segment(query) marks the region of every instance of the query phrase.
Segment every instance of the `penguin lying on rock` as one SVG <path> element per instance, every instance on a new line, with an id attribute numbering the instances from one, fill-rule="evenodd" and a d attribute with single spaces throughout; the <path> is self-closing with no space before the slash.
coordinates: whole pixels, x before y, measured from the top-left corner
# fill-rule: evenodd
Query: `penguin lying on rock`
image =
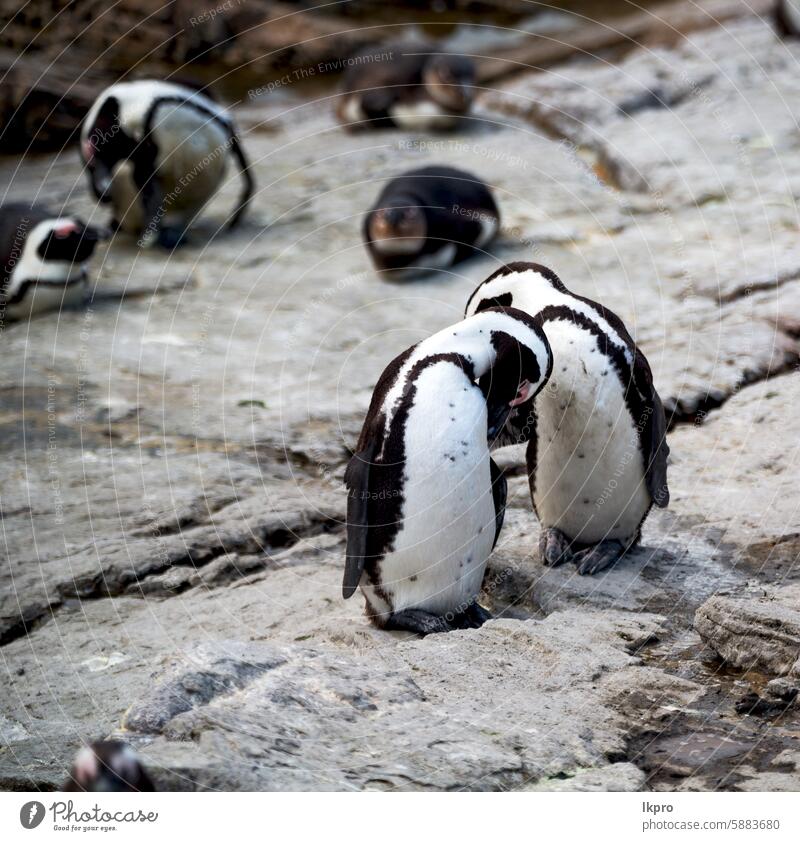
<path id="1" fill-rule="evenodd" d="M 104 792 L 155 791 L 155 785 L 143 767 L 136 754 L 128 744 L 115 740 L 95 742 L 82 748 L 78 753 L 70 771 L 70 776 L 61 789 L 66 792 Z"/>
<path id="2" fill-rule="evenodd" d="M 538 264 L 520 262 L 503 266 L 474 291 L 466 307 L 467 316 L 502 305 L 522 309 L 545 329 L 553 354 L 553 371 L 546 390 L 535 399 L 533 421 L 510 417 L 503 443 L 528 441 L 527 464 L 532 502 L 542 528 L 539 547 L 543 563 L 553 566 L 574 559 L 580 574 L 593 574 L 609 566 L 639 541 L 642 525 L 653 503 L 660 508 L 668 505 L 666 424 L 662 403 L 655 389 L 647 360 L 637 347 L 619 317 L 599 304 L 570 292 L 552 271 Z"/>
<path id="3" fill-rule="evenodd" d="M 430 166 L 408 172 L 391 180 L 384 188 L 364 220 L 363 233 L 366 247 L 377 270 L 391 277 L 402 277 L 421 270 L 445 268 L 469 257 L 489 244 L 499 230 L 500 218 L 498 208 L 487 185 L 476 177 L 466 172 L 446 166 Z"/>
<path id="4" fill-rule="evenodd" d="M 10 320 L 23 319 L 47 310 L 55 310 L 81 303 L 86 295 L 87 279 L 86 263 L 105 232 L 86 225 L 76 217 L 60 215 L 43 207 L 21 203 L 13 203 L 0 206 L 0 316 Z"/>
<path id="5" fill-rule="evenodd" d="M 337 118 L 348 130 L 396 128 L 418 131 L 452 129 L 469 111 L 474 97 L 475 71 L 474 63 L 468 57 L 451 54 L 430 54 L 431 46 L 406 44 L 392 47 L 369 48 L 353 56 L 344 75 L 337 110 Z"/>
<path id="6" fill-rule="evenodd" d="M 345 480 L 348 489 L 346 565 L 342 594 L 348 599 L 359 585 L 366 599 L 366 614 L 378 627 L 424 634 L 480 625 L 491 616 L 477 603 L 486 564 L 502 527 L 506 495 L 506 480 L 489 455 L 489 447 L 513 408 L 526 408 L 548 379 L 552 363 L 547 339 L 529 316 L 516 310 L 491 309 L 443 330 L 409 349 L 391 362 L 377 382 L 356 450 L 346 469 Z"/>
<path id="7" fill-rule="evenodd" d="M 114 216 L 111 226 L 139 236 L 141 245 L 159 244 L 172 248 L 180 242 L 187 227 L 222 184 L 229 157 L 234 158 L 242 174 L 243 188 L 239 201 L 228 223 L 230 229 L 242 218 L 253 192 L 254 183 L 233 122 L 223 109 L 207 96 L 190 87 L 156 80 L 115 83 L 98 97 L 85 119 L 81 134 L 81 150 L 93 190 L 99 201 L 112 204 Z"/>

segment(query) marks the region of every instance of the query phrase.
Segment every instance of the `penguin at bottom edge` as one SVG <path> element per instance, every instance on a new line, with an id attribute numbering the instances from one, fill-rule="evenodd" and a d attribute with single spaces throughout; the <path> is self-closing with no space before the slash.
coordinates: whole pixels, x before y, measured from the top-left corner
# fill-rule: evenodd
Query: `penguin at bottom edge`
<path id="1" fill-rule="evenodd" d="M 96 741 L 82 748 L 75 757 L 68 780 L 63 785 L 61 790 L 67 792 L 128 792 L 132 791 L 151 792 L 156 790 L 154 783 L 142 765 L 134 750 L 127 743 L 117 740 Z"/>
<path id="2" fill-rule="evenodd" d="M 642 526 L 651 508 L 668 506 L 666 420 L 648 362 L 617 315 L 596 302 L 569 291 L 553 271 L 535 263 L 518 262 L 502 267 L 475 289 L 465 309 L 468 316 L 499 305 L 521 309 L 546 330 L 553 357 L 553 370 L 546 389 L 538 395 L 527 418 L 512 414 L 503 433 L 503 444 L 528 442 L 526 458 L 533 507 L 541 525 L 539 548 L 543 564 L 552 566 L 574 560 L 580 574 L 594 574 L 612 565 L 639 541 Z"/>
<path id="3" fill-rule="evenodd" d="M 98 241 L 106 236 L 105 231 L 86 225 L 75 216 L 61 215 L 40 206 L 21 203 L 10 203 L 0 207 L 0 318 L 19 320 L 49 310 L 57 310 L 82 303 L 86 295 L 88 275 L 85 264 L 93 253 Z"/>
<path id="4" fill-rule="evenodd" d="M 342 594 L 348 599 L 359 585 L 365 597 L 367 617 L 380 628 L 424 634 L 480 626 L 491 615 L 477 603 L 487 562 L 503 523 L 506 495 L 506 479 L 490 457 L 490 445 L 514 408 L 528 406 L 549 377 L 552 361 L 547 339 L 530 317 L 520 311 L 499 309 L 487 311 L 445 329 L 405 351 L 388 365 L 377 383 L 358 443 L 344 475 L 348 490 L 346 563 Z"/>

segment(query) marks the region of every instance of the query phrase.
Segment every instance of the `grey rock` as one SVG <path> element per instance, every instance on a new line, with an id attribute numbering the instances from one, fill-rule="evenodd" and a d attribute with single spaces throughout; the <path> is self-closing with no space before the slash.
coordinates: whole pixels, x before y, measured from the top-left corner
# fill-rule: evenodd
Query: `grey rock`
<path id="1" fill-rule="evenodd" d="M 793 674 L 800 681 L 800 584 L 774 588 L 760 588 L 761 592 L 754 592 L 742 597 L 714 596 L 702 605 L 695 616 L 695 627 L 706 643 L 733 665 L 748 669 L 757 668 L 775 675 Z"/>

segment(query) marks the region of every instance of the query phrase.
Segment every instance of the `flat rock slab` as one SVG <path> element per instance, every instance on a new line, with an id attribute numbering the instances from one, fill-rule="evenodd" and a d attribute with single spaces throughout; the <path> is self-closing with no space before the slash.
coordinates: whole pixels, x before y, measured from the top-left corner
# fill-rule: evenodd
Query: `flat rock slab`
<path id="1" fill-rule="evenodd" d="M 542 622 L 497 620 L 477 631 L 367 646 L 358 651 L 329 651 L 293 646 L 225 641 L 196 647 L 178 656 L 154 681 L 153 689 L 133 704 L 124 717 L 122 733 L 138 741 L 150 769 L 166 787 L 269 789 L 515 789 L 552 778 L 575 778 L 575 787 L 613 786 L 629 790 L 642 786 L 642 777 L 627 765 L 617 775 L 614 764 L 623 754 L 629 724 L 624 713 L 636 688 L 660 683 L 660 704 L 694 697 L 700 689 L 686 681 L 656 676 L 629 653 L 658 631 L 658 617 L 564 612 Z M 627 689 L 620 695 L 620 674 Z"/>

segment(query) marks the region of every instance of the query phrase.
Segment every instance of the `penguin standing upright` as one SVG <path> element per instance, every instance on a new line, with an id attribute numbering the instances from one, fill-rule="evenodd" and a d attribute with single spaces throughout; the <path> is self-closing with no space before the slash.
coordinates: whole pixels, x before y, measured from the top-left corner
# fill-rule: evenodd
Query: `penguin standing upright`
<path id="1" fill-rule="evenodd" d="M 499 211 L 489 188 L 484 182 L 469 173 L 448 166 L 429 166 L 405 173 L 391 180 L 384 188 L 364 220 L 363 233 L 366 247 L 376 269 L 390 277 L 402 277 L 414 272 L 447 267 L 479 252 L 489 244 L 499 230 L 500 218 Z"/>
<path id="2" fill-rule="evenodd" d="M 506 494 L 505 478 L 489 456 L 489 446 L 514 407 L 528 404 L 546 381 L 552 364 L 546 336 L 524 312 L 488 310 L 439 332 L 399 355 L 385 370 L 376 386 L 355 453 L 346 468 L 345 481 L 348 489 L 346 566 L 342 594 L 348 599 L 359 585 L 366 599 L 366 614 L 378 627 L 427 633 L 478 626 L 490 616 L 477 602 L 487 561 L 502 526 Z"/>
<path id="3" fill-rule="evenodd" d="M 71 768 L 69 778 L 62 787 L 63 792 L 128 792 L 135 791 L 152 792 L 156 790 L 153 781 L 142 765 L 135 752 L 127 743 L 115 739 L 95 742 L 82 748 L 78 753 Z"/>
<path id="4" fill-rule="evenodd" d="M 222 184 L 229 155 L 236 160 L 243 177 L 242 193 L 228 224 L 232 229 L 242 217 L 253 193 L 254 183 L 233 122 L 224 110 L 206 95 L 187 86 L 155 80 L 116 83 L 104 91 L 93 104 L 82 126 L 81 149 L 93 191 L 98 199 L 113 206 L 113 226 L 138 236 L 142 245 L 159 244 L 171 248 L 180 242 L 187 227 Z"/>
<path id="5" fill-rule="evenodd" d="M 432 46 L 406 44 L 368 48 L 353 56 L 344 75 L 337 110 L 338 119 L 349 130 L 398 128 L 416 131 L 453 129 L 469 111 L 474 97 L 475 65 L 469 57 L 452 54 L 431 53 Z"/>
<path id="6" fill-rule="evenodd" d="M 0 207 L 0 317 L 16 320 L 49 310 L 65 308 L 82 302 L 86 294 L 87 274 L 85 263 L 91 256 L 102 234 L 101 230 L 86 225 L 76 217 L 61 215 L 44 207 L 22 203 L 10 203 Z"/>
<path id="7" fill-rule="evenodd" d="M 465 309 L 468 316 L 496 306 L 509 306 L 523 310 L 545 329 L 553 354 L 553 370 L 547 389 L 536 398 L 531 417 L 510 417 L 505 444 L 528 440 L 527 465 L 533 506 L 542 527 L 539 548 L 544 564 L 554 565 L 573 559 L 580 574 L 592 574 L 606 568 L 639 540 L 641 527 L 653 503 L 662 508 L 668 504 L 666 423 L 662 403 L 654 387 L 650 367 L 619 318 L 600 304 L 570 292 L 552 271 L 535 263 L 512 263 L 499 269 L 474 291 Z"/>

